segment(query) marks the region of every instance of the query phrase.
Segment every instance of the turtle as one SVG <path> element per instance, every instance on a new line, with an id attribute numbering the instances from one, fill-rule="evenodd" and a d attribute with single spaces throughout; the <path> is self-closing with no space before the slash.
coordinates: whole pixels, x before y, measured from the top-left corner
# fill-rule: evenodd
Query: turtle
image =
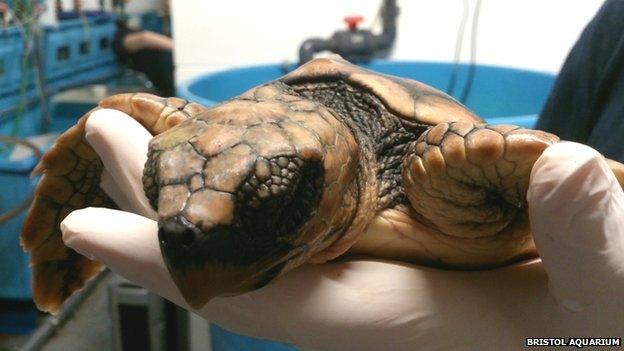
<path id="1" fill-rule="evenodd" d="M 538 255 L 531 234 L 526 197 L 532 166 L 547 146 L 561 141 L 551 133 L 508 125 L 490 125 L 456 100 L 440 91 L 416 81 L 372 72 L 336 57 L 314 59 L 282 77 L 259 86 L 211 108 L 176 97 L 165 98 L 143 93 L 120 94 L 107 98 L 58 138 L 33 171 L 42 174 L 20 238 L 24 249 L 30 251 L 33 274 L 33 297 L 40 310 L 55 312 L 67 298 L 103 267 L 63 245 L 59 223 L 73 210 L 90 206 L 117 207 L 98 185 L 104 164 L 84 138 L 85 122 L 96 109 L 111 108 L 127 113 L 153 134 L 142 179 L 145 194 L 158 214 L 158 237 L 164 261 L 183 297 L 192 308 L 200 308 L 213 297 L 235 295 L 260 288 L 303 263 L 321 263 L 347 256 L 366 256 L 462 270 L 492 268 Z M 624 181 L 624 165 L 609 161 L 621 185 Z"/>

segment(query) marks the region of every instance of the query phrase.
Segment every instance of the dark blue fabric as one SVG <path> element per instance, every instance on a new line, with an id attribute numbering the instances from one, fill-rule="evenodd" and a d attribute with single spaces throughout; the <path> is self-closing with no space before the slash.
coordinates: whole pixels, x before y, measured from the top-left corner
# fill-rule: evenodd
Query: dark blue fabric
<path id="1" fill-rule="evenodd" d="M 607 0 L 594 18 L 588 25 L 571 51 L 562 68 L 538 121 L 537 128 L 557 134 L 561 139 L 584 143 L 596 149 L 607 157 L 624 162 L 624 0 Z"/>

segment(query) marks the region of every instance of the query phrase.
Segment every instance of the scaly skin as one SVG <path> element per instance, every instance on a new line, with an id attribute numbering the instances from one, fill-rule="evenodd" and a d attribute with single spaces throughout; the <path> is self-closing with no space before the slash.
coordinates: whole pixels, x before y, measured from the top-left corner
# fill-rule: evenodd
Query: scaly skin
<path id="1" fill-rule="evenodd" d="M 451 251 L 440 250 L 438 257 L 440 263 L 451 266 L 480 267 L 497 265 L 535 254 L 535 250 L 528 225 L 526 195 L 531 170 L 534 163 L 546 147 L 559 141 L 557 137 L 548 133 L 506 125 L 476 125 L 464 122 L 441 123 L 424 133 L 414 144 L 404 162 L 403 175 L 410 203 L 423 222 L 447 236 L 455 239 L 454 247 L 460 249 Z"/>
<path id="2" fill-rule="evenodd" d="M 494 126 L 473 124 L 464 122 L 441 123 L 424 133 L 412 146 L 404 163 L 403 176 L 408 190 L 407 194 L 413 209 L 446 235 L 469 239 L 502 234 L 526 204 L 525 196 L 528 188 L 530 172 L 534 163 L 546 147 L 559 141 L 557 137 L 548 133 L 511 126 L 501 125 Z"/>

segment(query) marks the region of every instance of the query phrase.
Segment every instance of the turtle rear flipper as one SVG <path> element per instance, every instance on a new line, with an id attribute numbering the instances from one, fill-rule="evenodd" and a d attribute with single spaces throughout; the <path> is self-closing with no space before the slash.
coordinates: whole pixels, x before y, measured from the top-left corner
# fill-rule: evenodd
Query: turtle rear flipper
<path id="1" fill-rule="evenodd" d="M 60 223 L 72 211 L 90 206 L 115 208 L 115 204 L 99 187 L 103 165 L 98 155 L 85 139 L 85 125 L 91 113 L 102 108 L 112 108 L 126 113 L 138 121 L 154 135 L 159 134 L 204 110 L 203 106 L 176 98 L 163 98 L 148 94 L 121 94 L 103 100 L 99 107 L 89 112 L 79 120 L 77 124 L 61 135 L 50 150 L 45 154 L 33 172 L 43 174 L 36 188 L 33 203 L 25 221 L 21 236 L 21 241 L 24 249 L 31 252 L 31 264 L 33 271 L 33 299 L 41 311 L 56 312 L 62 303 L 74 292 L 82 287 L 87 280 L 101 270 L 101 264 L 82 256 L 64 245 L 61 234 Z"/>

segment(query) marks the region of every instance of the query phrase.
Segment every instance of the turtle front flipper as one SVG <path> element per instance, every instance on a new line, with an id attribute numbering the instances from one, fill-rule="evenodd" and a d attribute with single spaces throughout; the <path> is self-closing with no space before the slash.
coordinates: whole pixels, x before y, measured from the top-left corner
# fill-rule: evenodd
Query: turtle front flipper
<path id="1" fill-rule="evenodd" d="M 154 135 L 159 134 L 205 110 L 203 106 L 176 98 L 163 98 L 148 94 L 117 94 L 102 101 L 97 108 L 87 113 L 75 125 L 60 136 L 52 147 L 43 157 L 33 172 L 43 174 L 36 188 L 32 205 L 25 221 L 21 236 L 21 241 L 24 249 L 31 252 L 31 264 L 33 271 L 33 299 L 41 311 L 56 312 L 62 303 L 75 291 L 81 288 L 87 280 L 101 270 L 101 264 L 83 257 L 63 244 L 60 228 L 61 222 L 71 211 L 91 206 L 106 207 L 115 207 L 114 203 L 99 187 L 103 165 L 98 155 L 85 139 L 85 125 L 91 113 L 102 108 L 116 109 L 126 113 L 138 121 Z"/>
<path id="2" fill-rule="evenodd" d="M 464 122 L 450 122 L 440 124 L 426 131 L 410 148 L 403 165 L 403 177 L 406 193 L 413 209 L 413 217 L 425 225 L 413 225 L 423 232 L 418 238 L 420 255 L 448 266 L 467 268 L 478 268 L 500 265 L 537 254 L 531 235 L 527 209 L 526 195 L 529 185 L 531 171 L 535 162 L 549 145 L 559 142 L 558 137 L 549 133 L 507 125 L 489 125 Z M 619 182 L 623 186 L 624 165 L 607 159 Z M 396 212 L 387 215 L 397 217 Z"/>
<path id="3" fill-rule="evenodd" d="M 507 125 L 496 126 L 463 122 L 440 123 L 427 131 L 411 146 L 403 165 L 403 178 L 407 196 L 418 219 L 434 232 L 429 238 L 436 238 L 437 259 L 444 265 L 467 268 L 499 265 L 524 257 L 537 254 L 530 235 L 526 198 L 531 170 L 536 160 L 549 145 L 559 141 L 558 137 L 549 133 Z"/>

